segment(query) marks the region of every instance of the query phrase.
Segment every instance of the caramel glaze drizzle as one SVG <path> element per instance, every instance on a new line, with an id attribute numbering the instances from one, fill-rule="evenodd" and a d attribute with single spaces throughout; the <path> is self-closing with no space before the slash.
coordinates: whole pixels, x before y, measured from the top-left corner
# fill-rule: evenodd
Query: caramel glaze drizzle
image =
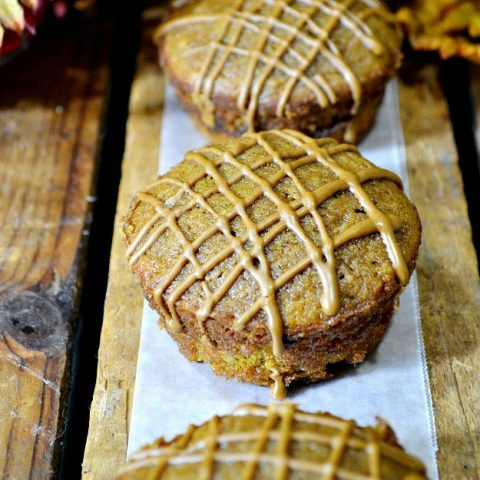
<path id="1" fill-rule="evenodd" d="M 142 450 L 132 455 L 129 464 L 122 470 L 122 474 L 146 468 L 154 468 L 148 480 L 159 479 L 167 466 L 178 467 L 195 464 L 199 464 L 199 478 L 206 480 L 215 478 L 216 464 L 242 464 L 238 476 L 239 480 L 253 480 L 261 465 L 270 465 L 275 469 L 272 478 L 279 480 L 287 480 L 292 472 L 320 475 L 323 480 L 333 480 L 337 478 L 347 478 L 351 480 L 381 480 L 381 462 L 389 461 L 411 472 L 408 478 L 425 479 L 423 464 L 399 447 L 383 442 L 376 428 L 360 428 L 352 421 L 346 420 L 323 413 L 310 413 L 299 411 L 294 404 L 287 402 L 268 406 L 252 405 L 241 405 L 231 415 L 239 417 L 257 417 L 258 427 L 234 433 L 222 432 L 221 418 L 215 417 L 207 424 L 208 435 L 197 440 L 192 440 L 192 427 L 171 446 Z M 303 442 L 329 448 L 329 452 L 326 458 L 303 460 L 292 457 L 290 451 L 293 442 Z M 354 449 L 359 457 L 366 457 L 369 473 L 361 473 L 346 468 L 343 464 L 346 453 Z M 229 451 L 229 445 L 238 445 L 239 442 L 250 445 L 250 451 L 238 453 Z M 317 426 L 318 430 L 306 429 L 304 424 Z M 267 449 L 272 444 L 276 445 L 276 449 Z"/>
<path id="2" fill-rule="evenodd" d="M 148 251 L 164 232 L 170 230 L 180 242 L 184 253 L 177 260 L 162 282 L 154 291 L 154 299 L 170 331 L 179 332 L 182 327 L 175 305 L 191 286 L 200 281 L 205 298 L 197 313 L 197 321 L 205 342 L 210 342 L 205 326 L 215 307 L 242 273 L 247 270 L 260 288 L 259 298 L 234 321 L 234 328 L 242 330 L 253 317 L 263 309 L 272 339 L 273 355 L 280 359 L 283 352 L 282 334 L 283 324 L 276 298 L 276 292 L 308 267 L 313 266 L 323 287 L 320 300 L 323 311 L 331 317 L 339 311 L 339 298 L 334 249 L 348 242 L 376 232 L 380 234 L 400 283 L 406 286 L 410 273 L 393 231 L 400 229 L 400 219 L 379 210 L 361 185 L 373 179 L 388 179 L 401 186 L 401 180 L 392 172 L 375 167 L 366 168 L 354 173 L 341 167 L 334 157 L 347 151 L 359 154 L 355 146 L 336 142 L 328 138 L 316 140 L 292 130 L 279 130 L 265 133 L 245 134 L 243 145 L 233 152 L 212 146 L 187 153 L 185 158 L 201 166 L 201 172 L 188 183 L 168 177 L 161 177 L 153 186 L 164 184 L 179 187 L 174 196 L 164 203 L 150 193 L 138 193 L 136 198 L 153 206 L 156 212 L 139 232 L 126 251 L 132 266 Z M 335 238 L 330 235 L 318 211 L 320 205 L 337 193 L 349 189 L 369 217 L 347 229 Z M 306 255 L 298 263 L 275 279 L 272 277 L 264 249 L 287 228 L 305 245 Z M 179 216 L 197 206 L 209 213 L 216 221 L 191 242 L 178 225 Z M 296 168 L 317 162 L 330 169 L 337 178 L 313 191 L 307 191 L 295 173 Z M 236 254 L 239 259 L 218 288 L 213 292 L 204 277 L 232 254 Z M 203 263 L 199 263 L 196 253 L 206 241 L 219 232 L 223 234 L 228 243 L 222 250 Z M 276 212 L 257 224 L 248 216 L 247 209 L 264 195 L 276 206 Z M 267 139 L 269 134 L 299 148 L 305 154 L 287 163 Z M 287 204 L 274 188 L 281 180 L 289 178 L 301 197 Z M 220 216 L 207 201 L 215 193 L 221 193 L 234 207 L 226 214 Z M 240 198 L 230 187 L 245 177 L 259 186 L 248 197 Z M 300 219 L 308 215 L 314 220 L 322 241 L 322 247 L 316 245 L 301 225 Z M 254 146 L 259 146 L 267 154 L 250 167 L 236 158 Z M 271 378 L 274 382 L 273 394 L 277 398 L 285 396 L 285 391 L 282 376 L 277 370 L 272 370 Z M 242 220 L 247 233 L 238 237 L 232 233 L 230 223 L 236 216 Z M 214 181 L 215 186 L 202 194 L 195 190 L 195 183 L 208 177 Z M 277 165 L 278 169 L 267 181 L 255 172 L 267 164 Z M 224 163 L 235 168 L 236 173 L 227 180 L 217 170 Z M 189 263 L 193 271 L 187 275 L 166 295 L 167 290 Z M 183 195 L 192 200 L 181 206 L 174 207 Z M 252 246 L 249 250 L 244 246 L 247 242 Z M 253 265 L 256 258 L 258 266 Z"/>
<path id="3" fill-rule="evenodd" d="M 369 17 L 375 15 L 389 20 L 390 15 L 378 0 L 262 0 L 255 2 L 236 0 L 232 7 L 222 13 L 213 15 L 190 15 L 165 22 L 157 31 L 157 38 L 177 28 L 191 28 L 192 23 L 222 23 L 216 39 L 203 46 L 194 47 L 185 52 L 186 57 L 206 50 L 205 58 L 194 86 L 192 100 L 198 107 L 204 123 L 211 128 L 215 125 L 214 107 L 212 98 L 216 83 L 229 59 L 234 56 L 244 57 L 248 59 L 244 80 L 240 88 L 237 105 L 240 111 L 244 112 L 247 131 L 255 131 L 255 117 L 264 87 L 275 71 L 279 71 L 288 78 L 282 86 L 276 109 L 277 117 L 283 116 L 297 84 L 304 84 L 313 94 L 319 106 L 323 108 L 337 101 L 335 90 L 324 75 L 307 72 L 321 55 L 345 80 L 350 89 L 353 101 L 351 111 L 352 116 L 357 112 L 362 100 L 362 89 L 361 84 L 351 65 L 347 63 L 332 38 L 333 33 L 340 25 L 354 34 L 368 51 L 377 57 L 384 52 L 384 46 L 375 36 L 365 21 Z M 255 33 L 256 42 L 251 48 L 239 46 L 244 32 Z M 351 12 L 354 3 L 362 3 L 366 8 L 358 12 Z M 269 55 L 266 50 L 269 43 L 276 46 L 275 52 Z M 294 22 L 288 23 L 282 19 L 283 14 L 294 18 Z M 299 42 L 307 53 L 300 52 L 293 45 Z M 295 66 L 284 61 L 286 54 L 294 60 Z M 324 22 L 315 21 L 318 15 L 323 15 Z M 299 9 L 296 3 L 304 5 L 306 10 Z M 267 14 L 264 10 L 269 7 L 273 7 Z"/>

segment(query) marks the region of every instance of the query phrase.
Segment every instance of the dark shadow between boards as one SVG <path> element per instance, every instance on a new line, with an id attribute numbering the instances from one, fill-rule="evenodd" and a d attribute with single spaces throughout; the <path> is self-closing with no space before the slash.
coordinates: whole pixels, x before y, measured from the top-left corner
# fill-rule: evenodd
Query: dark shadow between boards
<path id="1" fill-rule="evenodd" d="M 95 386 L 99 345 L 103 316 L 104 303 L 107 285 L 110 253 L 119 184 L 121 176 L 121 166 L 125 143 L 126 126 L 130 89 L 134 73 L 136 56 L 139 46 L 142 2 L 117 2 L 107 0 L 99 3 L 98 15 L 112 23 L 112 39 L 109 65 L 110 69 L 110 78 L 102 125 L 99 137 L 96 183 L 92 194 L 96 199 L 92 212 L 92 218 L 80 304 L 79 323 L 73 345 L 70 382 L 70 393 L 66 403 L 65 426 L 62 439 L 58 471 L 55 476 L 61 479 L 73 480 L 81 477 L 83 456 L 88 430 L 90 407 Z"/>
<path id="2" fill-rule="evenodd" d="M 477 255 L 477 269 L 480 256 L 480 196 L 479 145 L 476 145 L 475 134 L 476 121 L 475 116 L 473 95 L 470 80 L 470 67 L 467 61 L 457 59 L 453 59 L 442 63 L 440 69 L 441 82 L 447 99 L 459 160 L 459 165 L 461 170 L 465 194 L 468 206 L 468 212 L 472 230 L 472 237 Z"/>

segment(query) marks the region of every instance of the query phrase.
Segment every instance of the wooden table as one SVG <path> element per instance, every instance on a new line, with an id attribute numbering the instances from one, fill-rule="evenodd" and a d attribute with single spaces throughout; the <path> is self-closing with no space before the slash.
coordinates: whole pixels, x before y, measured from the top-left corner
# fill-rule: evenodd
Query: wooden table
<path id="1" fill-rule="evenodd" d="M 0 72 L 0 223 L 0 389 L 0 470 L 5 478 L 46 478 L 61 471 L 65 478 L 79 478 L 81 462 L 84 479 L 111 479 L 125 457 L 134 384 L 143 297 L 124 259 L 124 247 L 116 226 L 134 192 L 152 181 L 156 174 L 162 111 L 163 79 L 150 38 L 159 10 L 144 11 L 140 45 L 130 97 L 125 150 L 115 220 L 113 218 L 120 164 L 115 164 L 123 143 L 122 112 L 128 98 L 128 72 L 135 60 L 132 50 L 122 48 L 137 37 L 131 13 L 125 11 L 114 29 L 109 23 L 75 21 L 45 36 L 27 53 Z M 478 241 L 479 181 L 473 129 L 466 116 L 456 111 L 454 77 L 467 84 L 469 76 L 475 96 L 465 104 L 480 118 L 480 70 L 460 63 L 443 66 L 422 59 L 408 62 L 401 72 L 400 89 L 401 121 L 406 142 L 411 195 L 420 212 L 424 228 L 423 241 L 417 267 L 423 328 L 439 444 L 438 459 L 441 479 L 480 479 L 480 384 L 479 319 L 480 291 L 477 259 L 471 235 Z M 128 31 L 117 26 L 131 27 L 123 43 L 110 50 L 115 33 Z M 108 270 L 108 283 L 100 339 L 101 314 Z M 450 120 L 445 91 L 451 100 L 453 124 Z M 93 401 L 88 419 L 88 409 L 95 381 Z M 455 126 L 458 153 L 451 126 Z M 475 132 L 480 146 L 480 128 Z M 119 81 L 118 71 L 127 76 Z M 465 176 L 466 203 L 462 171 Z M 441 88 L 440 73 L 446 90 Z"/>
<path id="2" fill-rule="evenodd" d="M 108 82 L 108 48 L 112 31 L 107 24 L 92 24 L 73 19 L 69 24 L 56 26 L 28 51 L 0 70 L 0 172 L 1 182 L 0 205 L 0 395 L 0 476 L 5 479 L 47 478 L 57 467 L 65 421 L 65 408 L 71 367 L 73 331 L 77 322 L 87 245 L 90 231 L 92 206 L 95 201 L 94 182 L 97 160 L 96 154 Z"/>

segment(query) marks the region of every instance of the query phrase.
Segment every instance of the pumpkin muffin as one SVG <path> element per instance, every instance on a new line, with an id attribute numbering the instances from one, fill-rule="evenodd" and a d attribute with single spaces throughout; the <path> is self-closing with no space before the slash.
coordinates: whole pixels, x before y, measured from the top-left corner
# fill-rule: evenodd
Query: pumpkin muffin
<path id="1" fill-rule="evenodd" d="M 284 396 L 284 385 L 296 381 L 311 382 L 330 377 L 328 365 L 342 361 L 357 364 L 379 342 L 389 322 L 398 297 L 413 270 L 420 242 L 421 227 L 417 211 L 402 192 L 400 179 L 390 171 L 378 168 L 362 157 L 355 146 L 327 138 L 315 140 L 291 129 L 247 134 L 238 139 L 188 152 L 182 162 L 144 191 L 137 193 L 123 221 L 123 231 L 128 248 L 127 253 L 133 271 L 138 275 L 149 304 L 160 313 L 160 323 L 178 343 L 182 353 L 191 360 L 209 362 L 216 373 L 262 385 L 274 385 L 274 396 Z"/>
<path id="2" fill-rule="evenodd" d="M 363 137 L 372 125 L 388 79 L 394 74 L 401 61 L 401 35 L 393 16 L 379 0 L 349 0 L 341 3 L 328 0 L 303 1 L 263 0 L 197 0 L 172 10 L 156 33 L 162 67 L 175 88 L 179 99 L 201 130 L 214 141 L 221 141 L 248 132 L 274 129 L 293 128 L 315 137 L 329 136 L 355 143 Z"/>
<path id="3" fill-rule="evenodd" d="M 408 454 L 397 444 L 394 433 L 386 423 L 379 423 L 373 427 L 359 427 L 356 423 L 325 413 L 306 413 L 287 403 L 266 407 L 258 405 L 242 405 L 229 415 L 214 418 L 199 426 L 191 426 L 186 433 L 169 442 L 160 439 L 133 454 L 129 462 L 121 471 L 116 480 L 218 479 L 269 480 L 343 479 L 360 480 L 426 480 L 425 468 L 418 459 Z"/>

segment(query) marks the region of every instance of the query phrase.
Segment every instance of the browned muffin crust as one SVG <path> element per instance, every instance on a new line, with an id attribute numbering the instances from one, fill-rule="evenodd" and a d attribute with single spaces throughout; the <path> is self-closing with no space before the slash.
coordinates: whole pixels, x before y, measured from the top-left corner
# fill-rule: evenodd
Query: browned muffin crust
<path id="1" fill-rule="evenodd" d="M 269 480 L 345 479 L 354 480 L 426 480 L 425 468 L 419 460 L 405 452 L 396 441 L 395 434 L 387 424 L 379 423 L 373 427 L 360 427 L 354 422 L 325 413 L 305 413 L 288 402 L 267 407 L 256 405 L 242 405 L 229 415 L 214 418 L 198 427 L 191 426 L 186 433 L 168 443 L 161 439 L 133 454 L 128 464 L 121 471 L 116 480 L 216 479 Z"/>
<path id="2" fill-rule="evenodd" d="M 130 263 L 139 277 L 150 305 L 160 313 L 160 321 L 178 343 L 183 354 L 192 360 L 209 362 L 216 373 L 263 385 L 276 384 L 281 391 L 282 378 L 287 385 L 294 381 L 315 381 L 329 376 L 328 365 L 342 360 L 357 364 L 378 343 L 389 322 L 399 294 L 413 270 L 420 242 L 421 226 L 416 210 L 402 192 L 399 179 L 393 173 L 379 169 L 363 158 L 355 147 L 327 139 L 314 140 L 294 131 L 273 131 L 247 135 L 239 139 L 187 153 L 184 160 L 145 191 L 137 194 L 123 222 Z"/>
<path id="3" fill-rule="evenodd" d="M 238 0 L 199 0 L 174 10 L 158 31 L 161 64 L 174 86 L 181 102 L 204 132 L 215 140 L 240 135 L 246 131 L 292 128 L 317 137 L 329 135 L 352 142 L 360 140 L 373 124 L 377 108 L 383 96 L 385 83 L 395 72 L 401 61 L 400 46 L 401 36 L 392 16 L 379 0 L 349 0 L 341 4 L 327 0 L 296 0 L 286 3 L 279 0 Z"/>

